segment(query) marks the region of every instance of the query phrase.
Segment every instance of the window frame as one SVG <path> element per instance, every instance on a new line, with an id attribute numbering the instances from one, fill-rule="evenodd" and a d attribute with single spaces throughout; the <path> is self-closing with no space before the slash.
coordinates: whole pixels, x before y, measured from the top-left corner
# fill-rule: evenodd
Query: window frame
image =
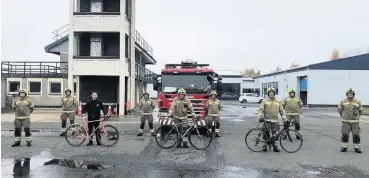
<path id="1" fill-rule="evenodd" d="M 59 97 L 63 95 L 63 79 L 49 79 L 48 82 L 48 92 L 47 90 L 48 96 L 52 97 L 53 96 Z M 60 83 L 60 93 L 51 93 L 51 83 Z"/>
<path id="2" fill-rule="evenodd" d="M 31 95 L 42 95 L 42 79 L 27 79 L 27 84 L 28 94 Z M 40 83 L 40 92 L 31 92 L 30 88 L 31 90 L 31 82 L 35 82 Z"/>
<path id="3" fill-rule="evenodd" d="M 22 89 L 22 79 L 10 78 L 8 78 L 6 82 L 7 82 L 7 94 L 10 95 L 18 94 L 18 91 L 20 90 L 13 92 L 11 92 L 10 89 L 10 83 L 13 82 L 19 82 L 19 89 Z"/>

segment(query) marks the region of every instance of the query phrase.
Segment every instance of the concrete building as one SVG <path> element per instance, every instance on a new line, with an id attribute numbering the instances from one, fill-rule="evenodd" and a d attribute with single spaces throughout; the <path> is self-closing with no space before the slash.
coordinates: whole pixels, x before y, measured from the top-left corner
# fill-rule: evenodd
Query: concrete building
<path id="1" fill-rule="evenodd" d="M 369 74 L 369 54 L 364 54 L 362 55 L 354 56 L 337 60 L 324 62 L 287 70 L 275 73 L 267 74 L 256 77 L 254 77 L 254 80 L 260 90 L 262 95 L 265 95 L 267 87 L 274 87 L 277 91 L 276 97 L 280 100 L 288 96 L 288 89 L 293 88 L 297 90 L 296 95 L 301 97 L 305 105 L 310 107 L 321 106 L 336 106 L 341 100 L 345 98 L 345 91 L 351 87 L 356 91 L 356 98 L 360 100 L 363 105 L 369 105 L 369 84 L 368 80 Z"/>
<path id="2" fill-rule="evenodd" d="M 157 64 L 153 57 L 153 50 L 135 29 L 135 1 L 131 0 L 70 0 L 69 24 L 55 31 L 55 41 L 45 47 L 45 52 L 55 54 L 60 56 L 60 62 L 55 62 L 51 65 L 41 62 L 34 63 L 28 62 L 14 64 L 9 62 L 2 62 L 2 78 L 6 78 L 3 83 L 8 90 L 7 94 L 14 94 L 20 88 L 26 88 L 31 91 L 37 90 L 37 92 L 30 92 L 35 102 L 36 106 L 60 106 L 60 98 L 63 94 L 64 88 L 69 87 L 72 89 L 76 96 L 82 103 L 86 101 L 92 91 L 97 91 L 102 101 L 107 105 L 112 105 L 118 108 L 119 114 L 123 114 L 125 112 L 119 112 L 134 108 L 141 97 L 147 83 L 152 81 L 151 77 L 154 73 L 146 69 L 145 65 Z"/>

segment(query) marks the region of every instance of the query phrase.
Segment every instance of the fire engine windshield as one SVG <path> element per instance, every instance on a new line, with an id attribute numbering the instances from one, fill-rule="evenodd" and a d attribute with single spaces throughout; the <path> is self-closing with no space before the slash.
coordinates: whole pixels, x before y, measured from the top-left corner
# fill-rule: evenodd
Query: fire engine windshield
<path id="1" fill-rule="evenodd" d="M 210 89 L 210 84 L 208 80 L 206 75 L 162 75 L 162 88 L 163 86 L 162 92 L 167 93 L 176 93 L 180 87 L 186 89 L 187 94 L 188 93 L 207 93 Z"/>

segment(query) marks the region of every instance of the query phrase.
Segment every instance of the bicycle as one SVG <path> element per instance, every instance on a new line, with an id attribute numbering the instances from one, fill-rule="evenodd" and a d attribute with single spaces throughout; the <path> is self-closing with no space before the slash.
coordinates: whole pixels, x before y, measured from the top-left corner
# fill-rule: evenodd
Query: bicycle
<path id="1" fill-rule="evenodd" d="M 163 125 L 159 127 L 156 131 L 155 136 L 155 140 L 158 145 L 162 148 L 165 149 L 169 149 L 175 146 L 177 142 L 183 140 L 184 137 L 188 137 L 189 142 L 194 148 L 199 150 L 203 150 L 209 147 L 212 141 L 212 133 L 206 127 L 200 126 L 196 123 L 202 118 L 198 117 L 194 117 L 192 123 L 188 129 L 186 130 L 184 134 L 179 134 L 182 127 L 182 123 L 174 123 L 174 125 Z M 206 146 L 202 147 L 195 145 L 194 141 L 196 136 L 201 140 L 203 140 L 204 136 L 200 134 L 202 132 L 200 131 L 205 132 L 205 138 L 209 139 L 205 145 Z M 168 146 L 163 145 L 160 141 L 164 141 L 166 143 L 169 141 L 173 141 L 173 143 L 168 145 Z M 165 133 L 166 128 L 169 131 Z M 182 119 L 188 119 L 186 118 L 188 117 L 184 118 Z M 163 133 L 164 135 L 161 134 Z"/>
<path id="2" fill-rule="evenodd" d="M 275 141 L 279 141 L 280 143 L 281 148 L 285 151 L 289 153 L 293 153 L 297 152 L 302 146 L 303 142 L 303 140 L 302 136 L 298 131 L 288 128 L 294 125 L 289 122 L 284 123 L 283 125 L 278 125 L 283 127 L 282 131 L 278 131 L 270 137 L 269 130 L 268 133 L 263 130 L 267 130 L 266 126 L 264 121 L 263 125 L 263 128 L 254 128 L 250 130 L 246 133 L 245 140 L 246 145 L 251 151 L 256 152 L 260 152 L 265 148 L 264 146 L 269 146 L 269 151 L 271 148 Z M 257 137 L 256 139 L 251 141 L 251 143 L 253 142 L 255 143 L 255 147 L 259 144 L 263 146 L 260 149 L 254 149 L 250 147 L 253 146 L 248 143 L 248 139 L 253 132 L 258 132 Z M 283 143 L 287 144 L 288 142 L 287 141 L 291 142 L 296 141 L 294 142 L 300 141 L 300 143 L 296 149 L 292 151 L 287 150 Z M 291 135 L 294 133 L 302 139 L 299 140 L 297 139 L 293 139 Z M 288 139 L 283 139 L 281 136 L 286 135 Z"/>
<path id="3" fill-rule="evenodd" d="M 99 130 L 100 134 L 100 138 L 97 138 L 100 143 L 104 146 L 110 147 L 114 145 L 118 142 L 119 138 L 119 133 L 116 127 L 115 127 L 111 125 L 105 125 L 104 122 L 108 120 L 113 116 L 111 115 L 105 116 L 103 117 L 99 120 L 87 121 L 86 123 L 85 115 L 82 115 L 82 124 L 80 124 L 76 123 L 69 126 L 66 130 L 65 138 L 68 144 L 75 147 L 81 146 L 86 140 L 91 138 L 95 132 Z M 88 127 L 87 123 L 92 122 L 97 122 L 95 121 L 100 121 L 99 127 L 94 130 L 91 134 L 90 136 L 88 133 Z M 76 137 L 79 141 L 80 140 L 77 144 L 73 144 L 70 139 L 71 139 Z M 112 143 L 106 143 L 101 139 L 105 136 L 105 138 L 106 136 L 108 141 L 112 141 Z M 71 135 L 69 134 L 67 133 L 71 133 Z"/>

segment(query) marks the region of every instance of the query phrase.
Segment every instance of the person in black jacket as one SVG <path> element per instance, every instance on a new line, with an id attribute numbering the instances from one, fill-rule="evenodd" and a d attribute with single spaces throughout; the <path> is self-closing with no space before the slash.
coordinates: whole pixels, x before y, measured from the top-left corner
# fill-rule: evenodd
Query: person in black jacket
<path id="1" fill-rule="evenodd" d="M 83 112 L 86 113 L 87 111 L 88 118 L 89 124 L 88 122 L 88 127 L 89 135 L 91 135 L 93 130 L 100 127 L 99 126 L 99 121 L 101 117 L 101 115 L 100 111 L 103 111 L 104 115 L 105 115 L 103 104 L 98 98 L 97 100 L 97 92 L 92 92 L 92 94 L 91 96 L 92 100 L 88 101 L 85 106 L 84 105 Z M 100 135 L 100 130 L 98 129 L 95 132 L 96 137 L 96 141 L 97 145 L 101 145 L 100 140 L 101 136 Z M 89 146 L 93 145 L 93 141 L 92 140 L 93 138 L 92 135 L 87 146 Z M 90 121 L 94 121 L 95 122 L 90 122 Z"/>

